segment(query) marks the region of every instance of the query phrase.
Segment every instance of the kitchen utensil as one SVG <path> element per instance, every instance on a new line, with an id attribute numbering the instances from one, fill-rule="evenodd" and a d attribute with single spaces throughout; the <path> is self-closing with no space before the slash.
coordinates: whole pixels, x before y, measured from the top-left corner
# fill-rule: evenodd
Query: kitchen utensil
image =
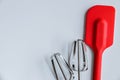
<path id="1" fill-rule="evenodd" d="M 93 71 L 94 69 L 93 74 L 93 80 L 101 80 L 101 69 L 102 55 L 105 49 L 109 47 L 113 44 L 114 30 L 114 23 L 115 15 L 115 11 L 114 7 L 110 6 L 98 5 L 91 7 L 88 11 L 86 15 L 86 21 L 85 32 L 85 36 L 84 40 L 87 45 L 93 50 L 94 54 L 94 66 Z"/>

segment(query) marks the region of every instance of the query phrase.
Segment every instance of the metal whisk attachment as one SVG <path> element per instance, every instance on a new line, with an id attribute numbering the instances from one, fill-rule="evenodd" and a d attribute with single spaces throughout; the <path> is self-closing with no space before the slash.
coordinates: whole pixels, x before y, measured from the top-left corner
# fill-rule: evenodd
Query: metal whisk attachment
<path id="1" fill-rule="evenodd" d="M 77 79 L 80 80 L 80 72 L 88 70 L 88 62 L 87 64 L 88 60 L 87 62 L 86 50 L 86 46 L 84 42 L 80 39 L 78 39 L 78 40 L 73 42 L 72 50 L 68 61 L 69 63 L 69 65 L 75 73 L 76 71 L 78 76 L 77 75 Z"/>
<path id="2" fill-rule="evenodd" d="M 53 68 L 55 74 L 56 80 L 80 80 L 80 72 L 88 70 L 88 65 L 87 61 L 86 52 L 85 44 L 82 40 L 78 39 L 78 40 L 73 42 L 72 50 L 68 58 L 69 58 L 68 61 L 68 63 L 63 56 L 59 53 L 55 53 L 51 58 L 51 60 Z"/>
<path id="3" fill-rule="evenodd" d="M 59 53 L 55 53 L 51 58 L 51 60 L 53 68 L 55 74 L 56 80 L 72 80 L 72 78 L 73 74 L 74 74 L 72 70 L 68 64 L 63 56 Z"/>
<path id="4" fill-rule="evenodd" d="M 81 71 L 86 71 L 88 68 L 87 58 L 86 53 L 86 47 L 84 42 L 80 39 L 78 39 L 78 40 L 73 42 L 72 50 L 68 61 L 70 66 L 72 67 L 72 70 L 76 71 L 80 70 Z"/>

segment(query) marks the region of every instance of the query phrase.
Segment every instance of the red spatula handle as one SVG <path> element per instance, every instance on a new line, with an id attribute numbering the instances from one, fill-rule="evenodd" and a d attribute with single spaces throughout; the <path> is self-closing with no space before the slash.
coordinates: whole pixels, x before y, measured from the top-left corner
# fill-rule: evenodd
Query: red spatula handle
<path id="1" fill-rule="evenodd" d="M 102 55 L 94 55 L 94 63 L 93 76 L 93 80 L 101 80 L 101 68 L 102 64 L 101 66 L 102 60 Z M 99 53 L 98 52 L 98 54 L 99 54 Z M 101 54 L 101 53 L 100 52 L 100 54 Z"/>
<path id="2" fill-rule="evenodd" d="M 93 80 L 101 80 L 101 70 L 102 58 L 102 54 L 105 48 L 106 48 L 106 44 L 107 40 L 106 42 L 107 36 L 107 28 L 108 28 L 106 20 L 102 19 L 98 19 L 95 23 L 94 27 L 95 25 L 95 35 L 94 50 L 94 67 L 93 71 L 94 69 L 93 74 Z"/>

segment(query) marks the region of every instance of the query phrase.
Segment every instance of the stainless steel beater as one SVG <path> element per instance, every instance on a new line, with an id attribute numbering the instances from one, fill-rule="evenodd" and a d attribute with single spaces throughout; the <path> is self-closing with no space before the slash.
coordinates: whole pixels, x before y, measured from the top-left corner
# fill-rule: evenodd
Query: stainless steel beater
<path id="1" fill-rule="evenodd" d="M 59 53 L 55 53 L 51 58 L 51 60 L 53 68 L 55 74 L 56 80 L 80 80 L 80 72 L 88 70 L 88 66 L 86 52 L 85 43 L 80 39 L 77 40 L 73 42 L 73 43 L 71 52 L 68 59 L 68 63 L 63 56 Z M 77 74 L 77 78 L 76 76 Z"/>

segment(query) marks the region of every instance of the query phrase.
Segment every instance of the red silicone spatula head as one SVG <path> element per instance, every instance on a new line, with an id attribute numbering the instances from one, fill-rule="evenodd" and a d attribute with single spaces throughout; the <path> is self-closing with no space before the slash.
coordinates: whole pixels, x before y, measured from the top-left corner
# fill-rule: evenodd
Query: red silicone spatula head
<path id="1" fill-rule="evenodd" d="M 93 80 L 101 80 L 101 66 L 102 54 L 104 50 L 108 47 L 112 45 L 113 41 L 114 28 L 114 24 L 115 10 L 112 6 L 108 6 L 99 5 L 95 6 L 89 9 L 86 15 L 86 21 L 85 36 L 84 40 L 87 45 L 91 47 L 94 53 L 94 63 Z"/>
<path id="2" fill-rule="evenodd" d="M 112 45 L 113 41 L 114 28 L 114 24 L 115 10 L 112 6 L 105 6 L 101 5 L 97 5 L 89 9 L 86 15 L 86 24 L 85 33 L 85 37 L 84 39 L 86 44 L 88 44 L 91 48 L 95 49 L 93 48 L 97 46 L 94 45 L 97 45 L 98 47 L 98 48 L 104 47 L 104 49 Z M 105 40 L 104 41 L 100 41 L 103 36 L 104 39 L 101 40 Z M 101 46 L 103 43 L 100 42 L 104 42 L 104 44 L 105 45 Z M 106 30 L 103 29 L 105 28 Z M 97 27 L 98 26 L 100 27 Z M 99 46 L 100 45 L 100 47 Z"/>

